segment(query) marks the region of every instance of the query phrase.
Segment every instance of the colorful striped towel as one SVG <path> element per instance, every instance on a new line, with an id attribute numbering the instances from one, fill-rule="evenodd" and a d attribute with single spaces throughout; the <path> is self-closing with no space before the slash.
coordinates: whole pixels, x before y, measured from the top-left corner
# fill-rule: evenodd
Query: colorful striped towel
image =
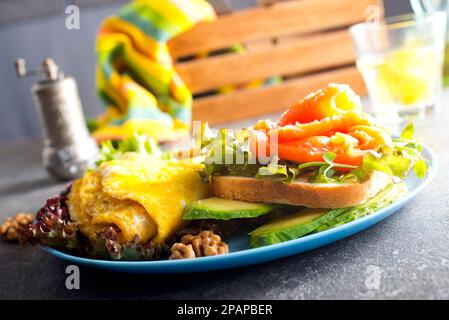
<path id="1" fill-rule="evenodd" d="M 102 24 L 97 38 L 96 47 L 98 60 L 97 73 L 97 91 L 107 105 L 106 112 L 95 120 L 92 134 L 97 141 L 108 139 L 118 140 L 126 138 L 136 131 L 147 134 L 159 141 L 175 140 L 190 131 L 192 97 L 189 90 L 175 71 L 167 45 L 169 40 L 192 27 L 200 21 L 211 21 L 216 18 L 213 8 L 204 0 L 135 0 L 121 8 L 117 15 L 107 18 Z"/>

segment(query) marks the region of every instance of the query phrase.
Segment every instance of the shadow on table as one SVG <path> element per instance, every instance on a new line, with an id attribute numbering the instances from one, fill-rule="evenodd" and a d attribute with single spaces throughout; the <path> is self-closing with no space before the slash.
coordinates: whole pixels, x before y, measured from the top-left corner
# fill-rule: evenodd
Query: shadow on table
<path id="1" fill-rule="evenodd" d="M 231 299 L 233 297 L 238 298 L 242 293 L 235 295 L 231 287 L 238 279 L 247 277 L 254 273 L 254 268 L 260 269 L 269 262 L 261 265 L 244 267 L 240 267 L 235 269 L 197 273 L 175 274 L 135 274 L 117 273 L 84 267 L 80 268 L 81 278 L 81 289 L 84 293 L 80 292 L 82 296 L 92 298 L 108 298 L 137 299 L 141 298 L 150 299 L 212 299 L 221 297 Z"/>
<path id="2" fill-rule="evenodd" d="M 118 273 L 85 267 L 80 267 L 81 283 L 81 289 L 68 296 L 78 299 L 88 299 L 92 298 L 105 299 L 111 298 L 120 299 L 200 299 L 251 299 L 258 298 L 266 292 L 271 290 L 272 286 L 280 286 L 278 279 L 290 269 L 292 265 L 296 265 L 295 270 L 303 268 L 297 262 L 313 253 L 314 251 L 297 256 L 289 257 L 273 261 L 250 266 L 240 267 L 231 269 L 198 273 L 174 274 L 136 274 Z"/>

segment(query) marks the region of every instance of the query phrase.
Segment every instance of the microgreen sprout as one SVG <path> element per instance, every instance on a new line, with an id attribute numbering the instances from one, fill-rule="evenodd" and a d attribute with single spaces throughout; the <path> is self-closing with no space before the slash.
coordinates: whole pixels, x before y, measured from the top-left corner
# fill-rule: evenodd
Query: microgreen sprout
<path id="1" fill-rule="evenodd" d="M 323 156 L 324 161 L 312 162 L 305 163 L 301 164 L 297 167 L 298 171 L 302 171 L 308 168 L 314 167 L 318 167 L 318 176 L 322 176 L 329 183 L 331 178 L 335 173 L 335 169 L 339 168 L 352 170 L 357 168 L 357 166 L 337 163 L 334 162 L 334 161 L 338 155 L 332 152 L 326 152 Z"/>

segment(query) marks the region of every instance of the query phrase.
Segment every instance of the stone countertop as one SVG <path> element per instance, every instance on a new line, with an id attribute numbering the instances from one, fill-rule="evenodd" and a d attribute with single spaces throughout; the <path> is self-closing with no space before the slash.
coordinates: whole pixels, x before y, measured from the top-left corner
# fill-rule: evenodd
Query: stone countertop
<path id="1" fill-rule="evenodd" d="M 272 262 L 230 270 L 197 274 L 175 275 L 129 275 L 85 268 L 81 268 L 81 289 L 68 291 L 65 286 L 65 269 L 68 263 L 47 254 L 35 247 L 22 247 L 14 244 L 0 243 L 0 299 L 87 299 L 91 298 L 180 299 L 331 299 L 420 299 L 449 298 L 449 196 L 448 192 L 449 172 L 449 116 L 446 109 L 418 124 L 418 135 L 437 152 L 440 162 L 440 170 L 432 183 L 400 211 L 376 225 L 360 233 L 322 248 Z M 40 143 L 35 141 L 0 145 L 0 220 L 19 211 L 35 212 L 47 198 L 58 193 L 64 185 L 50 180 L 40 164 Z"/>

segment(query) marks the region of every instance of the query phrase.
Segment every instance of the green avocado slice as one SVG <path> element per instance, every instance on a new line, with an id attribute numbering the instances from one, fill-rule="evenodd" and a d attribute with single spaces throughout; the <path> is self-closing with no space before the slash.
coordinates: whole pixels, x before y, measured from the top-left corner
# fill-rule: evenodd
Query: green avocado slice
<path id="1" fill-rule="evenodd" d="M 234 200 L 230 200 L 219 198 L 211 198 L 207 199 L 199 200 L 189 204 L 185 211 L 183 218 L 185 220 L 211 219 L 220 220 L 227 220 L 241 218 L 254 218 L 269 213 L 275 209 L 275 206 L 268 205 L 268 204 L 252 203 Z"/>

